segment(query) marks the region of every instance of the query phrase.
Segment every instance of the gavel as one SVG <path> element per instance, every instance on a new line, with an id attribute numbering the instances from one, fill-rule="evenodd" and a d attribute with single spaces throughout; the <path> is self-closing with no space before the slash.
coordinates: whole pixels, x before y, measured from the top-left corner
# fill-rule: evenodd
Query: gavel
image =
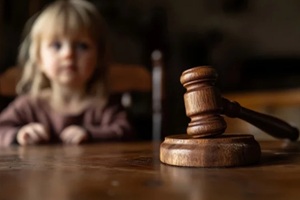
<path id="1" fill-rule="evenodd" d="M 259 143 L 255 140 L 254 136 L 250 134 L 223 134 L 228 127 L 222 115 L 230 117 L 236 117 L 246 121 L 277 138 L 288 139 L 292 141 L 297 140 L 299 133 L 298 129 L 290 125 L 286 122 L 278 118 L 254 111 L 243 107 L 238 103 L 222 97 L 219 91 L 215 85 L 217 78 L 216 70 L 212 67 L 208 66 L 201 66 L 189 69 L 183 72 L 180 78 L 180 81 L 186 89 L 184 96 L 184 101 L 186 114 L 191 120 L 187 127 L 187 134 L 182 134 L 167 136 L 160 146 L 160 159 L 163 163 L 176 166 L 199 167 L 233 167 L 258 163 L 260 161 L 261 151 Z"/>
<path id="2" fill-rule="evenodd" d="M 298 129 L 290 125 L 286 122 L 282 120 L 272 116 L 254 111 L 243 107 L 237 102 L 231 101 L 221 96 L 219 90 L 214 86 L 217 79 L 217 74 L 214 68 L 207 66 L 201 66 L 199 67 L 192 68 L 183 72 L 181 76 L 180 81 L 187 90 L 184 96 L 184 100 L 187 116 L 191 118 L 191 121 L 188 125 L 187 130 L 187 134 L 195 138 L 200 138 L 211 137 L 222 134 L 227 127 L 225 120 L 221 115 L 225 115 L 229 117 L 242 119 L 253 125 L 274 137 L 284 139 L 297 140 L 299 133 Z"/>

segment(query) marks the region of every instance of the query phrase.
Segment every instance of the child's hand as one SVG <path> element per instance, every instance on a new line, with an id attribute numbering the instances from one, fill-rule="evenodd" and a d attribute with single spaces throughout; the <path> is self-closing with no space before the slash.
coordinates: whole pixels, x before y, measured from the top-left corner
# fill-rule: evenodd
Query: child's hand
<path id="1" fill-rule="evenodd" d="M 18 132 L 16 138 L 18 143 L 23 146 L 28 145 L 36 144 L 39 143 L 44 142 L 49 140 L 49 134 L 45 127 L 42 124 L 38 123 L 29 123 L 21 128 Z"/>
<path id="2" fill-rule="evenodd" d="M 75 125 L 71 125 L 71 126 L 66 127 L 62 132 L 60 136 L 60 137 L 64 143 L 69 144 L 79 144 L 83 142 L 88 140 L 88 135 L 86 130 L 79 126 Z"/>

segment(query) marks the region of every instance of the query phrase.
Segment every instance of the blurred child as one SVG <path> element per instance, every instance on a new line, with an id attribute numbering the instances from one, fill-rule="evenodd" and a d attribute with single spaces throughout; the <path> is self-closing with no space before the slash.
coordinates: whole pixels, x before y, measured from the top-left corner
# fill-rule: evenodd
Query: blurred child
<path id="1" fill-rule="evenodd" d="M 106 75 L 108 63 L 106 34 L 104 22 L 95 6 L 85 0 L 61 0 L 53 3 L 43 10 L 34 21 L 28 34 L 21 45 L 19 56 L 19 61 L 23 68 L 23 74 L 17 86 L 18 97 L 0 114 L 0 146 L 8 146 L 12 144 L 29 145 L 54 142 L 62 142 L 66 144 L 79 144 L 87 141 L 113 139 L 121 139 L 131 137 L 132 131 L 125 112 L 119 103 L 113 101 L 108 94 L 106 82 Z"/>

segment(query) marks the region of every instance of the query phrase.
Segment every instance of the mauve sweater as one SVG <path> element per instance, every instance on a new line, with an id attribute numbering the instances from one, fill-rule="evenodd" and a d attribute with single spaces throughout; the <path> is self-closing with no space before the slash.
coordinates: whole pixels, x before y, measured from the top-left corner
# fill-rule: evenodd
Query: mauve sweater
<path id="1" fill-rule="evenodd" d="M 43 124 L 48 131 L 49 129 L 50 138 L 50 142 L 61 142 L 59 135 L 64 128 L 71 125 L 78 125 L 84 128 L 90 136 L 90 140 L 97 140 L 120 139 L 133 137 L 133 133 L 125 111 L 122 106 L 114 101 L 108 101 L 106 105 L 101 107 L 96 105 L 87 107 L 86 109 L 79 114 L 75 115 L 67 115 L 55 112 L 48 104 L 41 99 L 32 97 L 28 95 L 22 95 L 18 97 L 3 110 L 0 115 L 0 146 L 8 146 L 16 142 L 16 134 L 21 127 L 29 123 L 36 122 Z"/>

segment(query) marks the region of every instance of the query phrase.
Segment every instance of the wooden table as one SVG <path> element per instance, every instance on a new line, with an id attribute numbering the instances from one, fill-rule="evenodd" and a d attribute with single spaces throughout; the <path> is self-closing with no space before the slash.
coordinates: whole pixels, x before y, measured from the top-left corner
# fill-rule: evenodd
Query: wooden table
<path id="1" fill-rule="evenodd" d="M 214 199 L 256 199 L 280 199 L 289 200 L 300 199 L 300 143 L 290 148 L 285 148 L 282 142 L 278 141 L 269 142 L 260 142 L 262 150 L 261 162 L 257 165 L 244 167 L 230 168 L 187 168 L 170 166 L 163 164 L 159 161 L 159 143 L 145 142 L 115 143 L 106 143 L 90 144 L 79 146 L 64 146 L 60 145 L 48 146 L 12 147 L 0 149 L 0 200 L 9 200 L 60 200 L 119 199 L 160 199 L 183 200 Z"/>

